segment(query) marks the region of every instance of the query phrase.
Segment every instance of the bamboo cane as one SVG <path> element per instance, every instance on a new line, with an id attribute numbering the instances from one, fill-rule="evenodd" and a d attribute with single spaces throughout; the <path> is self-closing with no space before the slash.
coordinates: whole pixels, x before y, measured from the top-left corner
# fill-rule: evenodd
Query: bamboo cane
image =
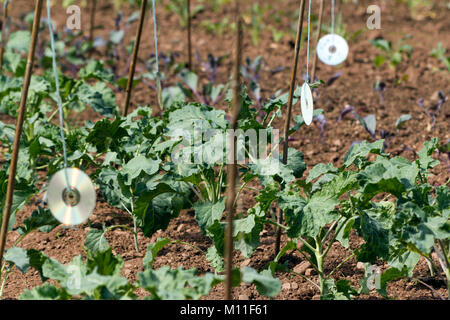
<path id="1" fill-rule="evenodd" d="M 15 178 L 17 169 L 17 165 L 20 143 L 24 121 L 26 114 L 26 106 L 28 91 L 30 83 L 38 34 L 42 9 L 43 5 L 43 0 L 36 0 L 30 47 L 29 51 L 21 97 L 19 108 L 13 145 L 10 169 L 8 180 L 7 190 L 0 235 L 0 262 L 2 261 L 7 235 L 13 199 Z"/>
<path id="2" fill-rule="evenodd" d="M 230 134 L 228 142 L 228 146 L 233 146 L 228 158 L 227 179 L 227 199 L 226 203 L 227 223 L 225 238 L 225 256 L 226 274 L 224 300 L 232 300 L 232 284 L 233 250 L 233 221 L 235 208 L 234 206 L 234 202 L 236 195 L 236 182 L 237 168 L 235 156 L 236 152 L 236 143 L 234 134 Z M 242 21 L 240 15 L 239 2 L 236 0 L 236 22 L 237 28 L 235 54 L 234 76 L 233 89 L 233 107 L 231 113 L 231 128 L 236 131 L 241 107 L 239 94 L 240 92 L 240 72 L 242 56 Z"/>
<path id="3" fill-rule="evenodd" d="M 141 9 L 138 28 L 136 36 L 136 40 L 134 46 L 132 56 L 132 61 L 130 66 L 129 73 L 128 81 L 126 89 L 126 97 L 124 109 L 124 116 L 128 116 L 128 111 L 131 98 L 132 89 L 135 71 L 137 58 L 140 44 L 145 15 L 147 4 L 147 0 L 143 0 L 141 5 Z"/>
<path id="4" fill-rule="evenodd" d="M 288 103 L 288 107 L 284 129 L 283 154 L 283 164 L 287 164 L 288 156 L 288 142 L 292 111 L 293 99 L 295 89 L 297 73 L 299 56 L 300 46 L 301 37 L 303 29 L 303 23 L 305 7 L 305 0 L 301 0 L 300 5 L 299 17 L 298 21 L 297 34 L 295 46 L 295 51 L 292 68 L 291 75 L 289 94 Z M 277 255 L 280 249 L 281 235 L 281 228 L 277 228 L 276 236 L 275 249 Z M 278 223 L 282 224 L 283 215 L 280 209 L 278 216 Z"/>
<path id="5" fill-rule="evenodd" d="M 92 43 L 94 39 L 94 35 L 95 19 L 97 3 L 97 0 L 92 0 L 92 5 L 90 13 L 90 24 L 89 37 L 89 41 Z"/>
<path id="6" fill-rule="evenodd" d="M 8 5 L 5 5 L 4 8 L 2 16 L 2 20 L 0 22 L 1 34 L 0 53 L 0 71 L 2 70 L 3 64 L 3 59 L 6 42 L 6 38 L 5 40 L 6 35 L 5 32 L 8 14 Z"/>
<path id="7" fill-rule="evenodd" d="M 188 53 L 188 68 L 192 71 L 193 71 L 192 50 L 192 42 L 191 23 L 191 0 L 187 0 L 187 33 Z"/>

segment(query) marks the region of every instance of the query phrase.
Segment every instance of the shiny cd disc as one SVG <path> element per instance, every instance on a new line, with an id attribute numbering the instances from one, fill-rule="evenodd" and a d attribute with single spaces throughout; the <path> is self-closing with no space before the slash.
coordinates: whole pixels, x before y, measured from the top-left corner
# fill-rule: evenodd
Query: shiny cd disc
<path id="1" fill-rule="evenodd" d="M 333 34 L 328 34 L 320 39 L 317 46 L 317 53 L 320 60 L 325 64 L 334 66 L 340 64 L 346 60 L 349 52 L 349 48 L 347 43 L 345 39 L 339 35 Z"/>
<path id="2" fill-rule="evenodd" d="M 77 225 L 86 221 L 92 213 L 96 204 L 96 195 L 94 187 L 89 177 L 83 172 L 76 168 L 66 168 L 54 174 L 49 183 L 47 193 L 49 209 L 55 218 L 63 224 L 69 226 Z"/>
<path id="3" fill-rule="evenodd" d="M 302 87 L 301 90 L 301 108 L 303 119 L 304 117 L 305 124 L 309 126 L 312 122 L 313 118 L 313 99 L 311 89 L 309 85 L 305 82 Z"/>

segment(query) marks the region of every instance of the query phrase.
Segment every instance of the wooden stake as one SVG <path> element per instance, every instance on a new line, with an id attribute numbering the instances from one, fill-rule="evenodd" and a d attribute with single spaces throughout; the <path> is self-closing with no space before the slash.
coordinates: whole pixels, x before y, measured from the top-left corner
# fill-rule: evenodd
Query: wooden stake
<path id="1" fill-rule="evenodd" d="M 301 44 L 300 42 L 303 29 L 303 25 L 305 6 L 305 0 L 301 0 L 300 4 L 299 19 L 298 18 L 297 36 L 295 46 L 295 51 L 292 68 L 291 75 L 289 94 L 288 103 L 288 107 L 284 129 L 283 154 L 283 163 L 287 165 L 288 155 L 288 142 L 291 119 L 292 112 L 293 98 L 295 89 L 297 73 L 298 66 L 299 54 Z M 276 238 L 275 249 L 277 255 L 280 249 L 281 235 L 281 228 L 277 228 Z M 282 224 L 283 215 L 280 209 L 278 213 L 278 223 Z"/>
<path id="2" fill-rule="evenodd" d="M 26 107 L 28 91 L 30 83 L 38 34 L 40 23 L 43 4 L 43 0 L 36 0 L 30 47 L 29 51 L 21 97 L 19 108 L 13 145 L 10 169 L 8 180 L 7 190 L 0 235 L 0 262 L 2 261 L 7 235 L 9 222 L 13 200 L 15 178 L 16 174 L 18 157 L 23 125 L 26 114 Z"/>
<path id="3" fill-rule="evenodd" d="M 89 41 L 92 43 L 94 39 L 94 35 L 95 19 L 97 3 L 97 0 L 92 0 L 92 5 L 90 13 L 90 24 L 89 37 Z"/>
<path id="4" fill-rule="evenodd" d="M 319 41 L 321 36 L 321 34 L 324 6 L 324 0 L 320 0 L 320 7 L 318 23 L 317 34 L 315 44 L 316 51 L 317 50 L 317 47 Z M 312 69 L 311 82 L 314 83 L 315 81 L 316 70 L 317 64 L 317 59 L 318 59 L 317 55 L 317 51 L 315 52 L 314 56 Z"/>
<path id="5" fill-rule="evenodd" d="M 191 25 L 191 0 L 187 0 L 187 31 L 188 55 L 188 66 L 189 70 L 193 71 L 192 50 L 192 44 Z"/>
<path id="6" fill-rule="evenodd" d="M 6 38 L 5 40 L 6 35 L 5 32 L 8 14 L 8 6 L 5 6 L 3 11 L 2 20 L 0 21 L 1 35 L 0 52 L 0 74 L 2 69 L 3 64 L 3 60 L 4 52 L 6 44 Z"/>
<path id="7" fill-rule="evenodd" d="M 234 204 L 236 196 L 236 182 L 237 168 L 235 156 L 236 154 L 236 142 L 234 134 L 230 134 L 227 146 L 233 146 L 228 158 L 227 177 L 227 198 L 226 202 L 227 222 L 225 237 L 225 254 L 226 274 L 224 300 L 232 300 L 232 278 L 233 256 L 233 221 L 235 210 Z M 236 0 L 236 14 L 235 12 L 237 29 L 236 40 L 235 57 L 233 91 L 233 105 L 231 113 L 231 128 L 236 131 L 241 107 L 240 100 L 240 72 L 242 56 L 242 21 L 240 15 L 239 0 Z"/>
<path id="8" fill-rule="evenodd" d="M 126 91 L 126 99 L 124 109 L 124 116 L 127 116 L 130 102 L 135 71 L 138 52 L 140 44 L 145 15 L 147 4 L 147 0 L 142 0 L 140 16 L 139 20 L 139 24 L 136 36 L 136 39 L 133 50 L 132 57 L 131 65 L 130 65 L 128 81 Z"/>

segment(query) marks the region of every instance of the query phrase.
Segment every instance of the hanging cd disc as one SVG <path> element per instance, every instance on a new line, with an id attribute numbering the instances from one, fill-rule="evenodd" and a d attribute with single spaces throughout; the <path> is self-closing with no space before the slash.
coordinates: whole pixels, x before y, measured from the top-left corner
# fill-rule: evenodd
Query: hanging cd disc
<path id="1" fill-rule="evenodd" d="M 325 64 L 333 66 L 340 64 L 346 60 L 349 52 L 349 48 L 347 43 L 345 39 L 339 35 L 333 34 L 328 34 L 320 39 L 317 46 L 317 53 L 320 60 Z"/>
<path id="2" fill-rule="evenodd" d="M 308 83 L 306 82 L 302 85 L 301 92 L 301 108 L 303 119 L 304 117 L 305 124 L 309 126 L 312 122 L 313 118 L 313 99 L 311 89 Z"/>
<path id="3" fill-rule="evenodd" d="M 83 172 L 76 168 L 68 168 L 59 171 L 53 175 L 48 186 L 47 195 L 49 208 L 54 217 L 63 224 L 68 226 L 72 226 L 80 224 L 86 221 L 92 213 L 96 204 L 96 195 L 94 187 L 89 177 Z"/>

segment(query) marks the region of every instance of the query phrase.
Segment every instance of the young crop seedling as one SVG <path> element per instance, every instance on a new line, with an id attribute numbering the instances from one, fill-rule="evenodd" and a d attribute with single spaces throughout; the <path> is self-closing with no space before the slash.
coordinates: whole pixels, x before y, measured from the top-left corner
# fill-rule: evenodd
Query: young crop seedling
<path id="1" fill-rule="evenodd" d="M 450 54 L 448 57 L 446 54 L 446 48 L 444 47 L 443 46 L 441 42 L 439 42 L 436 48 L 432 49 L 432 50 L 430 53 L 430 55 L 439 60 L 442 61 L 445 66 L 450 73 Z"/>
<path id="2" fill-rule="evenodd" d="M 188 18 L 188 9 L 187 4 L 189 3 L 185 0 L 172 0 L 167 2 L 165 6 L 165 7 L 167 11 L 175 13 L 178 16 L 180 24 L 183 28 L 187 28 Z M 200 4 L 196 4 L 198 5 L 192 7 L 190 11 L 191 13 L 191 18 L 195 18 L 198 14 L 205 10 L 205 6 Z M 162 3 L 162 0 L 157 0 L 161 3 Z"/>
<path id="3" fill-rule="evenodd" d="M 395 71 L 396 85 L 403 81 L 407 80 L 407 76 L 403 76 L 400 80 L 397 75 L 397 67 L 403 62 L 405 58 L 410 59 L 412 54 L 414 50 L 412 46 L 404 43 L 405 40 L 412 39 L 412 35 L 407 35 L 400 40 L 394 45 L 389 41 L 382 38 L 371 40 L 370 43 L 376 48 L 382 51 L 382 54 L 376 56 L 374 60 L 375 67 L 380 67 L 386 63 L 384 62 L 388 62 L 391 69 Z"/>

